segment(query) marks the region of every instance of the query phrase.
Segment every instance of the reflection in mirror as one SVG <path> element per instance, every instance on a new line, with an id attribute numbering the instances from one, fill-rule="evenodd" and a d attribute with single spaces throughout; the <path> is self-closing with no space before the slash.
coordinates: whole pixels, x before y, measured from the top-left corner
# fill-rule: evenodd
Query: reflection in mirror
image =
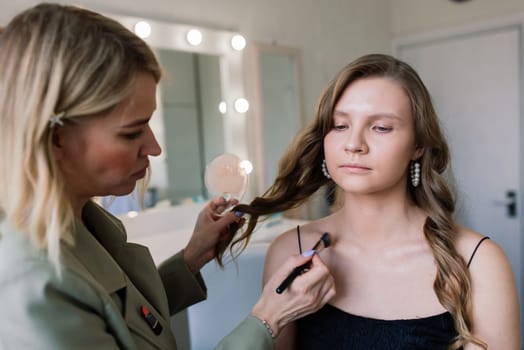
<path id="1" fill-rule="evenodd" d="M 289 52 L 261 51 L 259 56 L 260 64 L 263 114 L 264 145 L 265 165 L 265 182 L 266 187 L 274 180 L 277 174 L 277 166 L 280 158 L 295 134 L 301 126 L 298 96 L 296 55 Z M 273 127 L 278 124 L 278 128 Z"/>
<path id="2" fill-rule="evenodd" d="M 165 71 L 161 84 L 161 102 L 163 125 L 169 136 L 165 140 L 164 146 L 167 175 L 167 193 L 161 194 L 162 197 L 169 199 L 171 203 L 178 203 L 188 198 L 195 200 L 207 197 L 203 176 L 206 165 L 215 157 L 224 151 L 223 129 L 222 116 L 218 108 L 222 99 L 220 85 L 219 61 L 218 56 L 192 53 L 163 49 L 157 51 L 159 59 Z M 160 185 L 152 182 L 152 186 Z"/>
<path id="3" fill-rule="evenodd" d="M 245 117 L 246 111 L 237 111 L 234 107 L 235 101 L 244 97 L 242 74 L 242 51 L 246 41 L 234 32 L 156 21 L 141 18 L 108 14 L 139 35 L 154 49 L 164 70 L 164 75 L 158 89 L 157 110 L 150 123 L 153 130 L 163 151 L 159 157 L 151 157 L 151 181 L 145 197 L 146 206 L 154 206 L 160 202 L 167 205 L 204 200 L 207 196 L 204 180 L 205 166 L 219 154 L 227 152 L 238 155 L 242 159 L 249 159 L 246 141 L 248 137 L 246 132 Z M 126 196 L 103 200 L 104 206 L 115 214 L 119 214 L 141 210 L 137 192 Z M 201 33 L 201 43 L 197 45 L 189 43 L 187 34 L 196 29 Z M 240 49 L 232 47 L 233 43 L 242 44 Z"/>
<path id="4" fill-rule="evenodd" d="M 256 145 L 251 145 L 255 151 L 257 164 L 259 170 L 257 180 L 257 193 L 263 193 L 273 182 L 277 174 L 280 159 L 298 132 L 306 124 L 303 109 L 301 70 L 301 55 L 299 49 L 284 46 L 254 43 L 249 51 L 250 70 L 255 78 L 251 88 L 254 93 L 254 106 L 253 110 L 256 132 L 253 136 Z M 302 219 L 312 219 L 327 215 L 328 210 L 324 193 L 325 189 L 321 189 L 302 206 L 282 213 L 286 217 Z"/>
<path id="5" fill-rule="evenodd" d="M 258 180 L 257 192 L 262 193 L 273 183 L 278 171 L 278 162 L 298 131 L 302 128 L 304 123 L 303 118 L 300 73 L 300 53 L 298 49 L 273 45 L 267 45 L 258 43 L 253 45 L 254 72 L 257 79 L 256 88 L 259 102 L 255 118 L 260 132 L 255 135 L 258 136 L 257 159 L 262 175 Z M 298 213 L 297 216 L 306 218 L 308 213 Z"/>

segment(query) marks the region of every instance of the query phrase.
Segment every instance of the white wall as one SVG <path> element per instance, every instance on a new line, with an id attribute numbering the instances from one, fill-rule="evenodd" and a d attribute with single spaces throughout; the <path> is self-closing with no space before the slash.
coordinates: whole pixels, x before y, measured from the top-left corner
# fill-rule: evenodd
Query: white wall
<path id="1" fill-rule="evenodd" d="M 460 26 L 466 24 L 485 21 L 497 18 L 505 17 L 524 12 L 524 1 L 520 0 L 472 0 L 461 3 L 456 3 L 449 1 L 442 0 L 438 1 L 434 0 L 390 0 L 391 33 L 393 38 L 398 38 L 403 36 L 407 36 L 444 29 L 450 26 Z"/>

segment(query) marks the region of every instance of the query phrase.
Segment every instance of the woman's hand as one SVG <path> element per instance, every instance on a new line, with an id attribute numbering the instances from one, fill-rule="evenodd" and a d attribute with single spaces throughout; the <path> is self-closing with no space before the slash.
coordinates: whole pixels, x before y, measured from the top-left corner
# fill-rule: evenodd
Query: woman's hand
<path id="1" fill-rule="evenodd" d="M 203 266 L 215 257 L 217 244 L 225 240 L 229 242 L 232 238 L 227 227 L 232 223 L 236 223 L 241 226 L 245 219 L 238 217 L 232 212 L 221 215 L 228 207 L 238 204 L 236 200 L 232 200 L 226 201 L 222 196 L 209 202 L 198 215 L 193 233 L 184 251 L 184 259 L 190 270 L 194 273 L 198 273 Z"/>
<path id="2" fill-rule="evenodd" d="M 301 256 L 293 256 L 287 259 L 283 265 L 269 280 L 264 287 L 261 297 L 252 310 L 252 315 L 267 322 L 276 336 L 282 328 L 290 322 L 316 311 L 328 302 L 335 294 L 334 280 L 328 269 L 316 254 L 312 258 L 308 258 Z M 308 260 L 312 260 L 312 264 L 308 271 L 298 276 L 282 294 L 277 294 L 275 290 L 294 268 L 307 262 Z"/>

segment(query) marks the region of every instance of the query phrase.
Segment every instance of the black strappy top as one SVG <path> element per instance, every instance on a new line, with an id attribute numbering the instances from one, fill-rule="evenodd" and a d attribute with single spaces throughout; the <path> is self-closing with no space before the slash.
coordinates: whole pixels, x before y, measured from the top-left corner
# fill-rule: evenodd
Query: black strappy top
<path id="1" fill-rule="evenodd" d="M 383 320 L 354 315 L 341 310 L 327 303 L 322 309 L 296 321 L 297 331 L 296 335 L 297 349 L 302 350 L 324 349 L 339 350 L 446 350 L 457 333 L 453 318 L 449 312 L 433 316 L 413 319 Z M 477 244 L 467 264 L 469 266 L 480 244 L 490 237 L 484 237 Z M 299 226 L 297 230 L 300 252 L 301 247 Z"/>

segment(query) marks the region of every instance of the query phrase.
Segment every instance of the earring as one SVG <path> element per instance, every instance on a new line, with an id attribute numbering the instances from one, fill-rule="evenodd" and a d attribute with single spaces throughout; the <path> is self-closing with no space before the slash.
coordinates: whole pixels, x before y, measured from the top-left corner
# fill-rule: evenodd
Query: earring
<path id="1" fill-rule="evenodd" d="M 421 172 L 420 167 L 420 163 L 417 161 L 412 161 L 410 165 L 410 178 L 412 186 L 416 188 L 417 187 L 419 186 L 420 182 L 420 174 Z"/>
<path id="2" fill-rule="evenodd" d="M 322 168 L 322 172 L 326 178 L 331 179 L 331 177 L 327 169 L 326 162 L 326 161 L 327 160 L 323 159 L 321 167 Z"/>

